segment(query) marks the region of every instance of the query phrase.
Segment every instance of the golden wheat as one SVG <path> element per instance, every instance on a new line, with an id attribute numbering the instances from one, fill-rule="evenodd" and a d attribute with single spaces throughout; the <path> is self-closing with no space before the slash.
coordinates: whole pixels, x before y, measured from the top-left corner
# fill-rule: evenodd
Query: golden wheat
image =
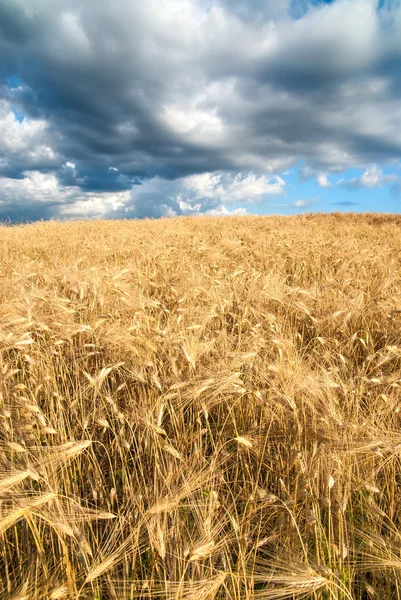
<path id="1" fill-rule="evenodd" d="M 0 226 L 0 597 L 8 599 L 107 599 L 204 600 L 401 598 L 401 216 L 337 214 L 295 217 L 197 218 L 112 222 L 52 222 L 16 227 Z"/>

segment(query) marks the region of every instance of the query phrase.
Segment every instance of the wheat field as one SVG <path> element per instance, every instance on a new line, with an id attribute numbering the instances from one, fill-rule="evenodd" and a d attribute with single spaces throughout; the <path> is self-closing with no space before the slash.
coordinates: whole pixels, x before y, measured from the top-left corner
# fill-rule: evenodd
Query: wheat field
<path id="1" fill-rule="evenodd" d="M 273 599 L 401 599 L 401 216 L 335 214 L 291 217 L 191 218 L 135 221 L 51 222 L 0 228 L 0 597 L 11 600 L 78 599 L 230 600 Z"/>

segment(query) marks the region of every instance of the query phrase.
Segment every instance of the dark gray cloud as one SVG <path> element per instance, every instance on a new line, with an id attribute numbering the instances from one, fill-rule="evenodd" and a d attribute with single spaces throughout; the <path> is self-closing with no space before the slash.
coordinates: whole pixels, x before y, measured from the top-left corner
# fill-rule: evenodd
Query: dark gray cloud
<path id="1" fill-rule="evenodd" d="M 0 178 L 19 182 L 31 172 L 44 175 L 33 184 L 30 178 L 22 188 L 3 182 L 0 187 L 2 205 L 22 209 L 24 201 L 19 190 L 35 205 L 32 214 L 61 209 L 48 207 L 45 189 L 57 179 L 57 208 L 65 204 L 67 213 L 86 205 L 98 215 L 107 210 L 126 210 L 136 216 L 178 214 L 184 210 L 177 194 L 163 201 L 151 187 L 150 181 L 180 181 L 177 187 L 186 189 L 186 178 L 203 173 L 255 173 L 257 175 L 279 173 L 303 158 L 306 168 L 316 173 L 325 188 L 326 174 L 376 163 L 386 164 L 401 156 L 401 10 L 399 2 L 368 0 L 338 0 L 331 2 L 236 0 L 150 0 L 146 2 L 78 0 L 0 0 Z M 223 196 L 199 204 L 202 210 L 219 210 Z M 22 124 L 13 115 L 13 109 L 27 116 Z M 352 181 L 343 186 L 354 190 L 361 182 Z M 105 194 L 102 208 L 98 194 Z"/>

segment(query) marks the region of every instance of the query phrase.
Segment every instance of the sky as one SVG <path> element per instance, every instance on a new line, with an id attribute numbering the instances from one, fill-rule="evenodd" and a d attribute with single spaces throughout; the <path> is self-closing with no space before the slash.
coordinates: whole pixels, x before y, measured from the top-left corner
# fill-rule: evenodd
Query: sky
<path id="1" fill-rule="evenodd" d="M 138 218 L 188 215 L 275 214 L 340 211 L 401 213 L 401 0 L 0 0 L 0 221 L 21 222 L 50 219 L 113 218 Z"/>

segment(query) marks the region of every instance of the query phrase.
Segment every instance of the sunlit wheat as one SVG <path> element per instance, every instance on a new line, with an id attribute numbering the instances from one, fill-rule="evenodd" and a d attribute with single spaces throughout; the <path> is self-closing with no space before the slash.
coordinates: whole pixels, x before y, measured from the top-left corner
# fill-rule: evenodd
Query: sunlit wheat
<path id="1" fill-rule="evenodd" d="M 401 599 L 401 216 L 335 215 L 294 217 L 198 218 L 113 222 L 52 222 L 16 227 L 0 226 L 0 597 L 5 599 L 200 600 L 305 599 Z"/>

